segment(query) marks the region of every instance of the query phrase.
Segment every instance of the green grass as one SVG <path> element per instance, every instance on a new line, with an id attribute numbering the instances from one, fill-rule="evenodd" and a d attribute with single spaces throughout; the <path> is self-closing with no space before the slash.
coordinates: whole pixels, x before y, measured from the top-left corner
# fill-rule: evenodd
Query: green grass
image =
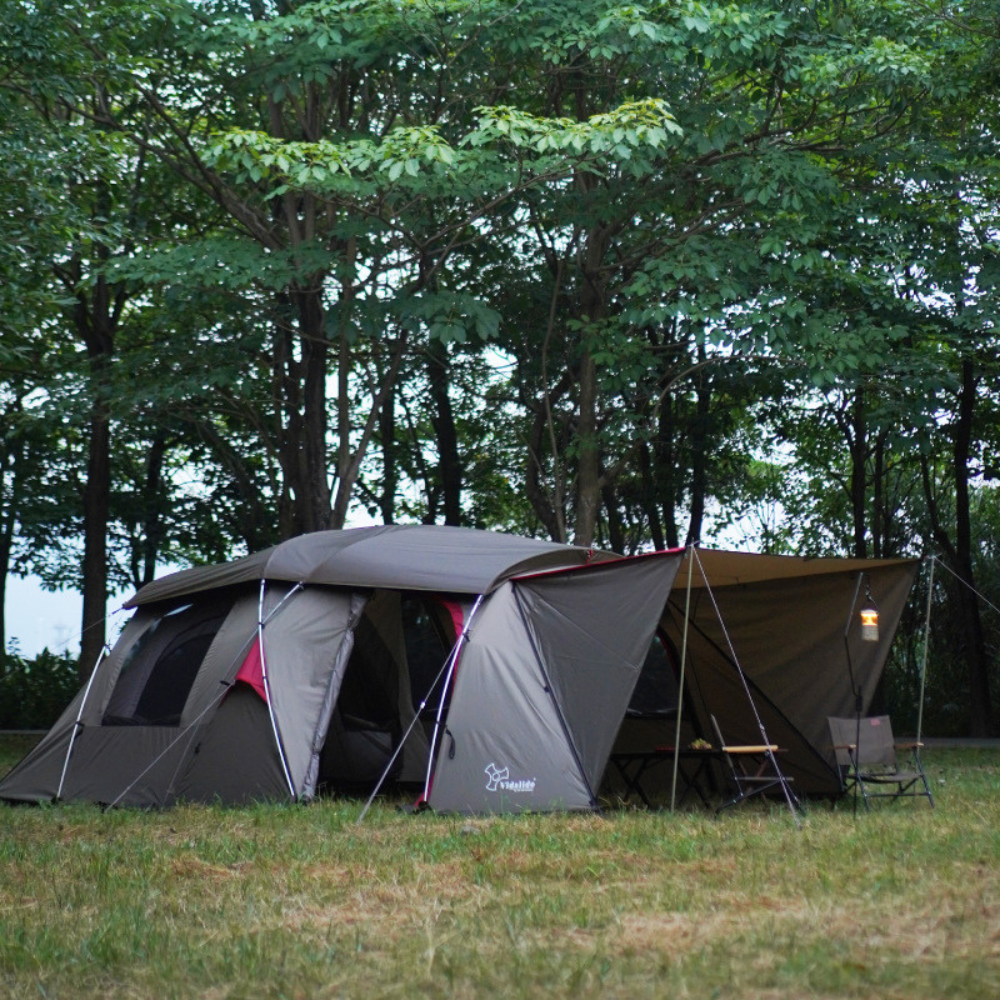
<path id="1" fill-rule="evenodd" d="M 360 803 L 328 800 L 306 807 L 268 806 L 234 809 L 189 806 L 159 813 L 77 806 L 0 808 L 0 996 L 65 998 L 502 997 L 878 998 L 996 1000 L 1000 986 L 1000 751 L 940 750 L 926 754 L 939 808 L 915 800 L 855 817 L 848 806 L 812 805 L 802 831 L 781 808 L 751 806 L 716 819 L 704 812 L 468 818 L 405 814 L 379 803 L 357 827 Z M 0 740 L 0 773 L 24 750 Z"/>

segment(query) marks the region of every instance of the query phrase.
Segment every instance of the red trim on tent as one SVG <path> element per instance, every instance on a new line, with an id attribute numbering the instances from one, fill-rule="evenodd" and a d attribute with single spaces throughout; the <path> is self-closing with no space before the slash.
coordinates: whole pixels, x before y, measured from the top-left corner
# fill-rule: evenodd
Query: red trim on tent
<path id="1" fill-rule="evenodd" d="M 686 547 L 679 547 L 671 549 L 658 550 L 651 552 L 641 553 L 631 556 L 623 556 L 616 559 L 607 559 L 596 562 L 588 562 L 587 564 L 542 571 L 511 577 L 511 582 L 518 582 L 550 576 L 583 572 L 592 572 L 618 565 L 622 563 L 665 556 L 682 554 L 686 552 Z"/>
<path id="2" fill-rule="evenodd" d="M 445 598 L 439 595 L 434 595 L 434 601 L 442 605 L 447 611 L 451 619 L 454 631 L 455 642 L 461 636 L 464 628 L 464 616 L 461 604 L 456 601 Z"/>
<path id="3" fill-rule="evenodd" d="M 455 632 L 455 645 L 463 641 L 465 624 L 463 609 L 459 602 L 434 594 L 434 600 L 444 606 L 450 615 Z M 428 800 L 431 793 L 436 775 L 436 766 L 433 766 L 429 773 L 424 792 L 415 804 L 415 811 L 421 811 L 429 807 Z M 442 699 L 448 697 L 456 679 L 461 659 L 461 650 L 460 648 L 449 677 L 445 680 L 448 685 L 442 695 Z M 447 718 L 447 710 L 442 720 L 442 747 L 444 723 Z M 439 746 L 437 753 L 441 750 Z"/>
<path id="4" fill-rule="evenodd" d="M 236 676 L 234 681 L 241 681 L 251 686 L 266 703 L 267 695 L 263 674 L 263 666 L 261 654 L 260 637 L 258 636 L 253 646 L 247 655 Z"/>

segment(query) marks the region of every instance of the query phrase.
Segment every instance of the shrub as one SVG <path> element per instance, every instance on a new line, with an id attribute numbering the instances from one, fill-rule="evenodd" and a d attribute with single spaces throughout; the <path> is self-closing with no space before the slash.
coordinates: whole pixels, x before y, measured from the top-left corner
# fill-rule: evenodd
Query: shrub
<path id="1" fill-rule="evenodd" d="M 0 656 L 0 729 L 47 729 L 52 725 L 79 689 L 78 660 L 68 653 L 56 654 L 44 648 L 34 659 L 8 653 Z"/>

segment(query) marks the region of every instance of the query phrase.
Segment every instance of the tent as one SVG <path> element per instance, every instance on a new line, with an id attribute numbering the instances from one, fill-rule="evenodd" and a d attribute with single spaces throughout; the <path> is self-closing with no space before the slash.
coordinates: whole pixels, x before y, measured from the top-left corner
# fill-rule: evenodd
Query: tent
<path id="1" fill-rule="evenodd" d="M 685 697 L 681 706 L 682 746 L 697 736 L 714 743 L 709 717 L 714 714 L 728 743 L 762 743 L 761 723 L 770 742 L 781 746 L 780 767 L 793 780 L 796 793 L 837 795 L 841 790 L 827 728 L 827 716 L 853 716 L 856 710 L 855 690 L 860 692 L 862 713 L 868 713 L 919 564 L 915 559 L 875 560 L 797 557 L 698 549 L 689 551 L 665 607 L 659 630 L 662 647 L 659 684 L 648 674 L 657 663 L 651 658 L 614 746 L 616 753 L 675 743 L 675 713 L 679 702 L 675 677 L 685 653 Z M 857 615 L 867 591 L 878 605 L 880 627 L 878 642 L 862 641 Z M 671 776 L 662 768 L 646 780 L 651 792 L 663 791 Z M 691 582 L 690 615 L 684 643 L 689 578 Z"/>
<path id="2" fill-rule="evenodd" d="M 226 565 L 189 569 L 152 582 L 127 602 L 136 611 L 83 690 L 40 743 L 0 784 L 0 798 L 15 801 L 75 800 L 162 807 L 177 801 L 309 800 L 324 788 L 368 791 L 384 777 L 421 784 L 428 804 L 440 810 L 470 812 L 596 808 L 599 782 L 683 554 L 679 551 L 624 558 L 586 549 L 480 531 L 434 526 L 393 526 L 313 533 Z"/>

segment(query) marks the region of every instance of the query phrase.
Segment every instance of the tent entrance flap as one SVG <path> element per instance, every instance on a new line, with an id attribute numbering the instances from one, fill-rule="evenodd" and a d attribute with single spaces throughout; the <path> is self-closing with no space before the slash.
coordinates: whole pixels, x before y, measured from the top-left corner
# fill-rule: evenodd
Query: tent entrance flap
<path id="1" fill-rule="evenodd" d="M 427 740 L 422 728 L 411 725 L 415 717 L 408 665 L 406 637 L 403 625 L 403 595 L 393 591 L 378 591 L 367 603 L 353 633 L 353 645 L 337 690 L 319 760 L 318 789 L 336 792 L 356 793 L 369 791 L 382 779 L 417 783 L 421 779 L 427 756 Z"/>
<path id="2" fill-rule="evenodd" d="M 436 754 L 430 805 L 441 811 L 478 812 L 595 808 L 594 795 L 683 553 L 664 553 L 558 573 L 517 579 L 495 591 L 481 609 L 469 635 L 449 708 L 443 744 Z"/>

